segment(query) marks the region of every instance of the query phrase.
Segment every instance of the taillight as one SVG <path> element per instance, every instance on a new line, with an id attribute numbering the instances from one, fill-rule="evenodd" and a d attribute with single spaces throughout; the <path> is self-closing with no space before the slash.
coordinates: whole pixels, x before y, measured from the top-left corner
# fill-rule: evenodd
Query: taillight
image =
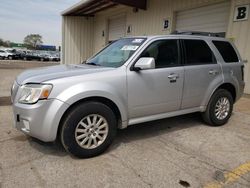
<path id="1" fill-rule="evenodd" d="M 244 82 L 244 65 L 241 66 L 242 79 Z"/>

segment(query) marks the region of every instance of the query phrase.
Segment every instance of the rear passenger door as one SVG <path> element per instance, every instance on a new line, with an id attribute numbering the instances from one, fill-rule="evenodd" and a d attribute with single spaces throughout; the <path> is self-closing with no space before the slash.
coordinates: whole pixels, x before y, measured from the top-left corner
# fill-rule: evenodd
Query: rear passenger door
<path id="1" fill-rule="evenodd" d="M 184 58 L 183 57 L 184 63 L 184 85 L 182 105 L 182 109 L 198 107 L 205 105 L 203 100 L 211 93 L 216 85 L 223 82 L 223 78 L 222 73 L 221 66 L 222 65 L 218 64 L 213 52 L 206 41 L 199 39 L 182 39 L 182 43 Z"/>

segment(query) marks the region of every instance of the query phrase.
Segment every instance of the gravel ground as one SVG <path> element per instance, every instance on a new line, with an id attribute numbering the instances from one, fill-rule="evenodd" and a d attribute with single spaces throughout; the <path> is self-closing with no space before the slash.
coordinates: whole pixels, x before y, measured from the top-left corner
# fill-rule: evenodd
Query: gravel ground
<path id="1" fill-rule="evenodd" d="M 46 62 L 28 61 L 24 62 L 26 61 L 6 60 L 0 60 L 0 79 L 1 77 L 0 84 L 0 97 L 6 97 L 10 96 L 10 90 L 14 80 L 15 80 L 16 76 L 27 69 L 36 68 L 40 67 L 57 65 L 59 63 L 51 62 Z"/>
<path id="2" fill-rule="evenodd" d="M 120 130 L 115 141 L 107 152 L 100 156 L 94 158 L 81 160 L 73 157 L 66 153 L 58 144 L 52 143 L 44 143 L 23 134 L 17 131 L 13 128 L 13 122 L 11 106 L 5 105 L 0 106 L 0 187 L 91 187 L 112 187 L 116 188 L 121 187 L 161 187 L 165 188 L 186 187 L 204 187 L 208 188 L 231 187 L 250 187 L 250 98 L 244 97 L 236 104 L 233 115 L 228 124 L 222 127 L 210 127 L 205 125 L 201 120 L 199 114 L 193 114 L 146 123 L 130 127 L 124 130 Z M 7 89 L 2 90 L 2 88 L 9 88 L 11 83 L 17 74 L 22 71 L 17 63 L 17 68 L 0 68 L 1 87 L 0 96 L 8 96 Z"/>

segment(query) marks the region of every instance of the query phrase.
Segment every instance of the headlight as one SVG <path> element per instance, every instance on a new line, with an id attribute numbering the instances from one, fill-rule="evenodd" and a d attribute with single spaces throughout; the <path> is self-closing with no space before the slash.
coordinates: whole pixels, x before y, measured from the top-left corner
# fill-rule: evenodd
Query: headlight
<path id="1" fill-rule="evenodd" d="M 19 100 L 20 103 L 30 104 L 34 104 L 35 103 L 39 100 L 43 99 L 47 99 L 52 89 L 52 85 L 48 85 L 34 84 L 29 84 L 21 86 L 21 94 Z"/>

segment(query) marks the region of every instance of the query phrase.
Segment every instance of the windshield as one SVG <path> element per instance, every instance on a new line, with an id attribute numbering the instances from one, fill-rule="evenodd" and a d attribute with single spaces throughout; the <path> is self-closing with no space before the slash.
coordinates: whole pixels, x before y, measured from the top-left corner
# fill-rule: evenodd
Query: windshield
<path id="1" fill-rule="evenodd" d="M 141 45 L 145 42 L 146 38 L 124 38 L 126 39 L 121 39 L 116 41 L 112 43 L 101 51 L 91 59 L 89 59 L 86 63 L 88 64 L 95 65 L 99 66 L 112 67 L 116 68 L 122 66 L 135 52 Z"/>

